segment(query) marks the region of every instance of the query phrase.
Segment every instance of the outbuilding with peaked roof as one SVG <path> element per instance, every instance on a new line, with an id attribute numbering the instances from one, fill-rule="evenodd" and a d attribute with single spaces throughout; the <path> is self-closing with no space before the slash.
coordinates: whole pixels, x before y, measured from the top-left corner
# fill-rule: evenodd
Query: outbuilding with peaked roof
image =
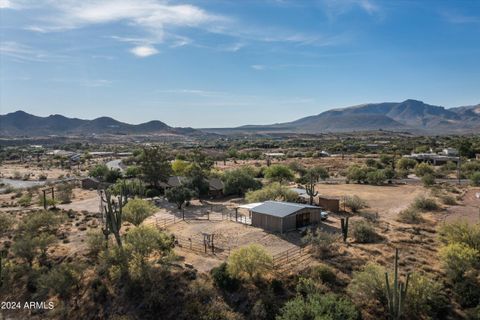
<path id="1" fill-rule="evenodd" d="M 267 201 L 258 205 L 257 205 L 250 209 L 251 212 L 252 226 L 259 227 L 272 232 L 279 232 L 281 233 L 300 228 L 313 224 L 319 223 L 321 220 L 321 209 L 320 207 L 304 204 L 275 201 Z"/>

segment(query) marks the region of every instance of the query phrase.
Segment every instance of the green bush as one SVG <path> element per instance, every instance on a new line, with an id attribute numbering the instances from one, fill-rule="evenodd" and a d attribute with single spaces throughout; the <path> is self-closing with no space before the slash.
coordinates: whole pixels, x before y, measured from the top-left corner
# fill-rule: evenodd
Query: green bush
<path id="1" fill-rule="evenodd" d="M 457 205 L 457 201 L 456 201 L 455 197 L 454 197 L 450 195 L 442 195 L 444 196 L 440 196 L 440 198 L 443 204 L 448 205 Z"/>
<path id="2" fill-rule="evenodd" d="M 448 314 L 449 304 L 449 300 L 445 293 L 445 289 L 440 281 L 435 280 L 425 275 L 414 273 L 410 276 L 404 311 L 405 317 L 409 319 L 419 318 L 419 315 L 434 319 L 438 319 Z"/>
<path id="3" fill-rule="evenodd" d="M 446 271 L 448 277 L 453 281 L 457 281 L 462 279 L 465 273 L 469 270 L 474 269 L 479 267 L 480 254 L 479 250 L 473 248 L 463 243 L 455 242 L 440 248 L 439 253 L 442 263 Z"/>
<path id="4" fill-rule="evenodd" d="M 319 257 L 327 257 L 334 248 L 334 244 L 337 238 L 332 234 L 318 229 L 315 231 L 308 229 L 307 233 L 302 239 L 303 242 L 311 245 L 315 255 Z"/>
<path id="5" fill-rule="evenodd" d="M 292 181 L 294 178 L 294 174 L 290 168 L 286 166 L 282 165 L 273 165 L 265 169 L 264 175 L 265 173 L 265 178 L 269 180 L 279 182 L 281 183 L 285 181 Z"/>
<path id="6" fill-rule="evenodd" d="M 378 235 L 375 231 L 375 230 L 371 224 L 363 220 L 362 220 L 354 223 L 353 222 L 352 230 L 353 236 L 356 242 L 363 243 L 372 243 L 378 240 Z"/>
<path id="7" fill-rule="evenodd" d="M 366 178 L 368 184 L 377 185 L 382 185 L 387 178 L 383 170 L 375 170 L 367 173 Z"/>
<path id="8" fill-rule="evenodd" d="M 296 320 L 313 319 L 344 320 L 356 320 L 360 319 L 360 314 L 353 303 L 346 298 L 332 293 L 328 293 L 326 294 L 312 294 L 304 298 L 302 296 L 298 296 L 292 300 L 288 301 L 280 311 L 276 318 L 278 320 Z"/>
<path id="9" fill-rule="evenodd" d="M 461 243 L 466 245 L 472 248 L 480 251 L 480 224 L 470 224 L 464 221 L 455 221 L 457 222 L 443 224 L 439 229 L 439 236 L 441 241 L 446 244 Z"/>
<path id="10" fill-rule="evenodd" d="M 247 246 L 236 249 L 232 252 L 228 259 L 228 265 L 227 267 L 228 273 L 235 277 L 243 277 L 252 280 L 258 279 L 258 278 L 267 274 L 271 269 L 273 261 L 271 256 L 265 249 L 265 248 L 257 244 L 252 244 Z"/>
<path id="11" fill-rule="evenodd" d="M 11 230 L 14 224 L 14 218 L 9 215 L 11 214 L 0 212 L 0 236 L 4 235 L 5 234 Z"/>
<path id="12" fill-rule="evenodd" d="M 227 263 L 223 262 L 220 266 L 216 267 L 211 270 L 211 274 L 214 282 L 216 286 L 224 290 L 231 291 L 235 291 L 239 286 L 239 281 L 238 279 L 231 276 L 228 272 L 227 267 Z"/>
<path id="13" fill-rule="evenodd" d="M 422 177 L 428 174 L 433 175 L 434 175 L 435 172 L 434 167 L 427 163 L 420 163 L 416 165 L 415 169 L 415 173 L 418 177 Z"/>
<path id="14" fill-rule="evenodd" d="M 471 182 L 473 186 L 480 186 L 480 172 L 476 172 L 472 174 L 471 173 L 470 178 Z"/>
<path id="15" fill-rule="evenodd" d="M 224 182 L 224 193 L 227 195 L 244 195 L 247 191 L 252 190 L 256 190 L 262 187 L 261 182 L 255 179 L 253 170 L 249 170 L 249 168 L 241 168 L 239 169 L 230 170 L 225 172 L 222 178 Z"/>
<path id="16" fill-rule="evenodd" d="M 123 216 L 124 220 L 129 222 L 137 226 L 141 224 L 144 220 L 150 216 L 156 211 L 156 207 L 152 205 L 149 201 L 144 200 L 142 199 L 136 198 L 129 201 L 123 208 Z"/>
<path id="17" fill-rule="evenodd" d="M 349 208 L 350 208 L 352 212 L 356 212 L 361 209 L 367 207 L 366 202 L 356 195 L 352 196 L 346 196 L 344 199 L 344 205 Z"/>
<path id="18" fill-rule="evenodd" d="M 439 209 L 439 205 L 438 204 L 435 200 L 431 198 L 427 198 L 423 196 L 420 196 L 414 199 L 413 208 L 423 211 L 434 211 Z"/>
<path id="19" fill-rule="evenodd" d="M 298 199 L 298 194 L 295 192 L 277 182 L 275 182 L 266 186 L 259 190 L 247 192 L 245 197 L 248 203 L 257 202 L 261 202 L 269 200 L 276 200 L 294 202 Z"/>
<path id="20" fill-rule="evenodd" d="M 331 284 L 335 284 L 336 282 L 336 275 L 334 271 L 328 266 L 324 264 L 319 264 L 321 265 L 316 265 L 311 268 L 310 273 L 311 277 L 315 279 L 317 279 L 323 282 L 324 283 Z"/>
<path id="21" fill-rule="evenodd" d="M 406 170 L 413 169 L 417 164 L 416 160 L 408 158 L 403 157 L 397 161 L 397 168 L 401 170 Z"/>
<path id="22" fill-rule="evenodd" d="M 367 304 L 372 301 L 379 301 L 382 303 L 386 303 L 385 286 L 385 275 L 386 269 L 378 264 L 369 261 L 361 270 L 353 273 L 352 279 L 347 288 L 348 293 L 352 299 L 359 304 Z"/>
<path id="23" fill-rule="evenodd" d="M 17 202 L 18 204 L 19 205 L 23 207 L 27 207 L 31 205 L 32 199 L 32 195 L 29 193 L 27 193 L 23 195 L 18 200 Z"/>
<path id="24" fill-rule="evenodd" d="M 412 207 L 410 207 L 406 209 L 401 211 L 398 215 L 398 221 L 409 224 L 416 224 L 424 222 L 423 218 L 417 209 Z"/>
<path id="25" fill-rule="evenodd" d="M 422 179 L 421 179 L 424 186 L 427 187 L 433 186 L 435 183 L 435 178 L 433 174 L 427 174 L 423 175 Z"/>
<path id="26" fill-rule="evenodd" d="M 367 168 L 358 166 L 359 165 L 352 165 L 348 168 L 346 176 L 348 180 L 354 181 L 358 183 L 364 182 L 366 180 L 367 176 Z"/>
<path id="27" fill-rule="evenodd" d="M 106 242 L 105 237 L 102 231 L 98 230 L 92 230 L 87 233 L 87 242 L 88 248 L 90 255 L 96 257 L 102 250 L 106 248 Z"/>

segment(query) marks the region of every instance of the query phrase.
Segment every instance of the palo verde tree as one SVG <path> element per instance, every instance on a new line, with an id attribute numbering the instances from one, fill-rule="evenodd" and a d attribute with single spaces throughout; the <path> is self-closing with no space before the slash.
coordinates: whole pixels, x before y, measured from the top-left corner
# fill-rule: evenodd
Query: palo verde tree
<path id="1" fill-rule="evenodd" d="M 168 179 L 172 172 L 171 166 L 167 159 L 165 151 L 158 146 L 150 146 L 143 149 L 140 159 L 140 167 L 142 174 L 143 180 L 145 181 L 155 188 L 159 188 L 159 183 Z"/>
<path id="2" fill-rule="evenodd" d="M 178 209 L 181 209 L 183 204 L 186 202 L 191 200 L 194 195 L 194 192 L 188 188 L 184 186 L 179 186 L 170 189 L 166 191 L 166 197 L 168 201 L 176 204 Z"/>

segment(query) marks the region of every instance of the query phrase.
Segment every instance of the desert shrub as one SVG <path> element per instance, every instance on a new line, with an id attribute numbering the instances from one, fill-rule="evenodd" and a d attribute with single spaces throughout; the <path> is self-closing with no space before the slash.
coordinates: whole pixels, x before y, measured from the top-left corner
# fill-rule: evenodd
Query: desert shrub
<path id="1" fill-rule="evenodd" d="M 466 272 L 461 280 L 455 281 L 453 284 L 453 289 L 461 306 L 465 308 L 469 308 L 477 306 L 480 302 L 480 272 L 477 270 L 471 270 Z"/>
<path id="2" fill-rule="evenodd" d="M 87 234 L 87 240 L 88 250 L 90 254 L 91 255 L 95 257 L 104 249 L 106 248 L 106 242 L 105 237 L 102 231 L 98 230 L 90 230 Z"/>
<path id="3" fill-rule="evenodd" d="M 353 303 L 345 297 L 331 293 L 325 294 L 312 294 L 305 297 L 299 296 L 287 302 L 275 319 L 280 320 L 292 320 L 315 319 L 344 320 L 356 320 L 360 319 L 360 314 Z"/>
<path id="4" fill-rule="evenodd" d="M 153 206 L 150 202 L 140 199 L 136 198 L 129 201 L 123 208 L 123 216 L 124 220 L 129 222 L 137 226 L 141 224 L 144 220 L 153 214 L 156 210 L 155 206 Z"/>
<path id="5" fill-rule="evenodd" d="M 39 211 L 28 215 L 29 216 L 24 217 L 19 225 L 19 232 L 28 235 L 33 236 L 41 232 L 54 233 L 58 228 L 61 222 L 64 220 L 65 216 L 62 214 L 57 214 L 53 212 L 49 211 Z"/>
<path id="6" fill-rule="evenodd" d="M 306 297 L 313 294 L 321 294 L 327 292 L 328 292 L 328 288 L 321 282 L 315 280 L 311 278 L 301 277 L 299 277 L 295 289 L 297 295 L 301 295 L 302 297 Z"/>
<path id="7" fill-rule="evenodd" d="M 397 168 L 401 170 L 407 170 L 412 169 L 417 165 L 417 161 L 413 159 L 407 158 L 402 158 L 397 161 Z"/>
<path id="8" fill-rule="evenodd" d="M 440 198 L 443 204 L 448 205 L 457 205 L 457 201 L 456 201 L 455 197 L 454 197 L 450 195 L 441 195 Z"/>
<path id="9" fill-rule="evenodd" d="M 377 185 L 381 185 L 387 178 L 383 170 L 374 170 L 367 173 L 366 178 L 368 184 Z"/>
<path id="10" fill-rule="evenodd" d="M 298 198 L 298 194 L 288 188 L 288 187 L 284 186 L 277 182 L 275 182 L 266 186 L 259 190 L 247 192 L 245 197 L 248 203 L 257 202 L 261 202 L 269 200 L 279 200 L 284 201 L 295 202 Z"/>
<path id="11" fill-rule="evenodd" d="M 107 166 L 104 164 L 98 164 L 91 168 L 89 172 L 89 176 L 97 178 L 103 180 L 109 170 Z"/>
<path id="12" fill-rule="evenodd" d="M 409 319 L 418 318 L 419 315 L 430 318 L 435 319 L 441 318 L 448 313 L 449 303 L 449 299 L 445 294 L 445 290 L 441 282 L 430 278 L 428 276 L 417 273 L 413 273 L 410 277 L 404 310 L 405 317 Z"/>
<path id="13" fill-rule="evenodd" d="M 422 176 L 422 179 L 421 179 L 424 186 L 427 187 L 433 186 L 435 183 L 435 179 L 434 175 L 430 174 L 426 174 Z"/>
<path id="14" fill-rule="evenodd" d="M 361 209 L 366 207 L 367 206 L 365 201 L 356 195 L 352 196 L 346 196 L 344 199 L 344 203 L 346 207 L 350 208 L 352 212 L 356 212 Z"/>
<path id="15" fill-rule="evenodd" d="M 323 282 L 323 283 L 334 284 L 336 283 L 336 275 L 334 271 L 328 266 L 324 264 L 320 264 L 312 267 L 310 271 L 310 276 L 315 279 L 317 279 Z"/>
<path id="16" fill-rule="evenodd" d="M 397 171 L 396 169 L 395 176 L 397 176 L 399 178 L 407 178 L 409 173 L 408 170 L 398 169 Z"/>
<path id="17" fill-rule="evenodd" d="M 123 179 L 121 180 L 117 180 L 116 183 L 108 188 L 111 193 L 112 194 L 117 196 L 122 195 L 128 198 L 137 197 L 141 197 L 145 195 L 145 186 L 144 182 L 139 179 Z"/>
<path id="18" fill-rule="evenodd" d="M 435 172 L 434 167 L 427 163 L 420 163 L 415 166 L 415 173 L 418 177 L 422 177 L 428 174 L 433 175 L 434 175 Z"/>
<path id="19" fill-rule="evenodd" d="M 65 300 L 72 296 L 76 292 L 81 280 L 83 277 L 83 271 L 81 266 L 77 264 L 63 263 L 53 268 L 47 273 L 41 275 L 38 280 L 38 285 L 39 291 L 44 293 L 45 297 L 49 291 L 57 295 L 62 299 Z"/>
<path id="20" fill-rule="evenodd" d="M 211 270 L 211 274 L 214 282 L 216 286 L 224 290 L 231 291 L 233 291 L 237 289 L 239 285 L 239 280 L 236 278 L 232 277 L 229 273 L 227 269 L 227 263 L 223 262 L 220 266 L 216 267 Z"/>
<path id="21" fill-rule="evenodd" d="M 405 223 L 411 224 L 415 224 L 422 223 L 424 220 L 422 216 L 416 208 L 410 207 L 409 208 L 402 210 L 398 215 L 398 221 Z"/>
<path id="22" fill-rule="evenodd" d="M 476 172 L 470 175 L 471 184 L 474 186 L 480 186 L 480 171 L 478 172 Z"/>
<path id="23" fill-rule="evenodd" d="M 230 274 L 235 277 L 241 277 L 253 280 L 258 278 L 270 271 L 273 261 L 271 255 L 262 246 L 255 244 L 251 244 L 251 245 L 239 248 L 233 251 L 229 257 L 227 269 Z"/>
<path id="24" fill-rule="evenodd" d="M 13 252 L 15 256 L 21 259 L 31 267 L 35 258 L 37 255 L 37 247 L 34 239 L 30 236 L 26 236 L 18 239 L 13 243 L 12 248 Z"/>
<path id="25" fill-rule="evenodd" d="M 22 177 L 21 173 L 17 171 L 14 171 L 13 174 L 12 178 L 16 180 L 20 180 Z"/>
<path id="26" fill-rule="evenodd" d="M 480 254 L 479 250 L 473 248 L 463 243 L 455 242 L 440 248 L 439 254 L 443 265 L 447 275 L 452 281 L 461 280 L 466 271 L 477 268 L 479 265 Z"/>
<path id="27" fill-rule="evenodd" d="M 151 188 L 150 188 L 145 191 L 145 196 L 148 198 L 152 198 L 157 197 L 161 195 L 161 191 L 157 189 Z"/>
<path id="28" fill-rule="evenodd" d="M 347 170 L 347 174 L 346 176 L 348 180 L 354 181 L 358 183 L 360 183 L 366 180 L 367 176 L 367 169 L 363 167 L 361 167 L 357 165 L 351 165 Z"/>
<path id="29" fill-rule="evenodd" d="M 14 219 L 7 213 L 1 213 L 0 211 L 0 236 L 4 235 L 5 234 L 11 230 L 14 224 Z"/>
<path id="30" fill-rule="evenodd" d="M 359 304 L 367 304 L 371 301 L 379 301 L 382 303 L 386 302 L 385 287 L 385 275 L 386 269 L 378 264 L 371 262 L 369 262 L 359 271 L 353 273 L 352 279 L 347 288 L 348 294 Z"/>
<path id="31" fill-rule="evenodd" d="M 444 244 L 460 243 L 464 244 L 472 248 L 480 251 L 480 224 L 470 224 L 464 221 L 455 221 L 457 222 L 443 224 L 438 230 L 440 239 Z"/>
<path id="32" fill-rule="evenodd" d="M 168 254 L 173 247 L 173 238 L 165 233 L 152 226 L 141 225 L 141 226 L 132 229 L 127 233 L 125 241 L 125 247 L 130 253 L 137 254 L 143 259 L 155 252 L 164 255 Z"/>
<path id="33" fill-rule="evenodd" d="M 63 204 L 70 203 L 71 201 L 72 196 L 73 192 L 73 187 L 71 184 L 63 183 L 64 184 L 59 184 L 57 187 L 57 191 L 56 195 L 59 202 Z"/>
<path id="34" fill-rule="evenodd" d="M 334 248 L 335 241 L 336 239 L 334 235 L 330 233 L 318 229 L 314 232 L 310 228 L 302 239 L 303 242 L 311 245 L 315 255 L 319 257 L 324 257 L 331 253 Z"/>
<path id="35" fill-rule="evenodd" d="M 254 178 L 254 171 L 247 168 L 240 168 L 237 169 L 226 171 L 222 178 L 224 182 L 224 193 L 227 195 L 244 195 L 247 191 L 252 190 L 256 190 L 262 187 L 261 182 L 260 182 Z"/>
<path id="36" fill-rule="evenodd" d="M 42 173 L 42 174 L 39 175 L 38 180 L 41 181 L 47 180 L 47 175 Z"/>
<path id="37" fill-rule="evenodd" d="M 375 231 L 375 230 L 371 224 L 363 220 L 359 221 L 358 221 L 353 224 L 352 232 L 356 242 L 363 243 L 370 243 L 374 242 L 378 239 L 378 235 Z"/>
<path id="38" fill-rule="evenodd" d="M 46 198 L 46 203 L 47 207 L 54 207 L 57 203 L 58 205 L 58 201 L 51 198 L 47 195 Z M 39 194 L 38 201 L 38 205 L 43 207 L 44 205 L 44 199 L 43 194 Z"/>
<path id="39" fill-rule="evenodd" d="M 386 179 L 391 179 L 395 178 L 396 174 L 395 170 L 394 170 L 391 168 L 386 168 L 383 170 L 384 176 L 385 174 Z"/>
<path id="40" fill-rule="evenodd" d="M 19 205 L 23 207 L 27 207 L 31 205 L 32 199 L 32 195 L 30 193 L 26 193 L 20 197 L 17 202 L 18 204 Z"/>
<path id="41" fill-rule="evenodd" d="M 431 198 L 427 198 L 423 196 L 416 197 L 413 203 L 413 208 L 423 211 L 432 211 L 440 209 L 438 204 L 435 200 Z"/>
<path id="42" fill-rule="evenodd" d="M 283 165 L 273 165 L 264 170 L 266 171 L 264 173 L 266 179 L 277 182 L 292 181 L 294 178 L 294 174 L 292 170 L 288 167 Z"/>
<path id="43" fill-rule="evenodd" d="M 103 178 L 103 180 L 110 183 L 114 183 L 119 179 L 123 177 L 123 176 L 120 170 L 116 169 L 109 169 L 106 173 Z"/>

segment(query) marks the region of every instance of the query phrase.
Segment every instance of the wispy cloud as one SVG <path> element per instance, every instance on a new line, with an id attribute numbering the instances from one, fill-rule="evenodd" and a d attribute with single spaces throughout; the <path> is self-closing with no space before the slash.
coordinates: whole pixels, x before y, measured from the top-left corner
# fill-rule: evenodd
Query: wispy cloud
<path id="1" fill-rule="evenodd" d="M 38 62 L 45 61 L 48 56 L 44 51 L 36 50 L 30 47 L 17 42 L 11 41 L 5 41 L 0 43 L 0 55 L 7 56 L 15 60 L 20 62 L 31 61 L 36 61 Z"/>
<path id="2" fill-rule="evenodd" d="M 373 0 L 320 0 L 319 2 L 325 11 L 329 18 L 334 19 L 339 16 L 344 14 L 356 8 L 358 8 L 370 15 L 380 14 L 381 10 L 380 6 L 376 4 Z"/>
<path id="3" fill-rule="evenodd" d="M 461 13 L 457 11 L 445 10 L 440 12 L 442 13 L 441 14 L 447 22 L 455 24 L 473 24 L 480 23 L 480 16 L 466 15 L 468 14 Z"/>
<path id="4" fill-rule="evenodd" d="M 89 80 L 82 81 L 81 84 L 82 86 L 89 87 L 107 87 L 111 86 L 112 82 L 112 81 L 104 79 L 87 79 Z"/>
<path id="5" fill-rule="evenodd" d="M 159 51 L 154 47 L 149 45 L 146 45 L 142 46 L 138 46 L 131 49 L 130 52 L 134 54 L 134 55 L 138 57 L 143 58 L 157 54 Z"/>
<path id="6" fill-rule="evenodd" d="M 0 0 L 0 9 L 12 8 L 13 6 L 12 2 L 9 0 Z"/>
<path id="7" fill-rule="evenodd" d="M 156 90 L 156 92 L 161 93 L 180 95 L 192 95 L 204 97 L 212 97 L 229 96 L 229 93 L 221 91 L 213 91 L 198 89 L 170 89 L 168 90 Z"/>
<path id="8" fill-rule="evenodd" d="M 260 71 L 267 69 L 267 66 L 259 64 L 253 64 L 255 65 L 251 65 L 251 68 L 255 70 Z"/>
<path id="9" fill-rule="evenodd" d="M 165 44 L 172 48 L 190 45 L 202 46 L 189 37 L 181 34 L 186 29 L 196 29 L 209 33 L 234 38 L 232 44 L 220 47 L 219 51 L 236 52 L 242 48 L 254 42 L 271 43 L 275 42 L 299 45 L 312 45 L 317 46 L 332 45 L 336 44 L 334 36 L 322 35 L 318 33 L 311 34 L 275 27 L 255 24 L 233 17 L 208 11 L 196 5 L 184 4 L 176 4 L 166 0 L 106 0 L 102 1 L 90 0 L 68 0 L 62 1 L 40 0 L 34 2 L 25 0 L 20 8 L 29 8 L 38 9 L 31 22 L 24 26 L 25 30 L 42 33 L 57 32 L 103 24 L 119 23 L 131 29 L 133 36 L 123 35 L 110 38 L 131 44 L 130 52 L 135 55 L 143 57 L 158 53 L 151 49 L 161 44 Z M 375 6 L 368 0 L 347 0 L 361 3 L 365 9 L 371 12 L 375 10 Z M 0 0 L 9 4 L 11 0 Z"/>

